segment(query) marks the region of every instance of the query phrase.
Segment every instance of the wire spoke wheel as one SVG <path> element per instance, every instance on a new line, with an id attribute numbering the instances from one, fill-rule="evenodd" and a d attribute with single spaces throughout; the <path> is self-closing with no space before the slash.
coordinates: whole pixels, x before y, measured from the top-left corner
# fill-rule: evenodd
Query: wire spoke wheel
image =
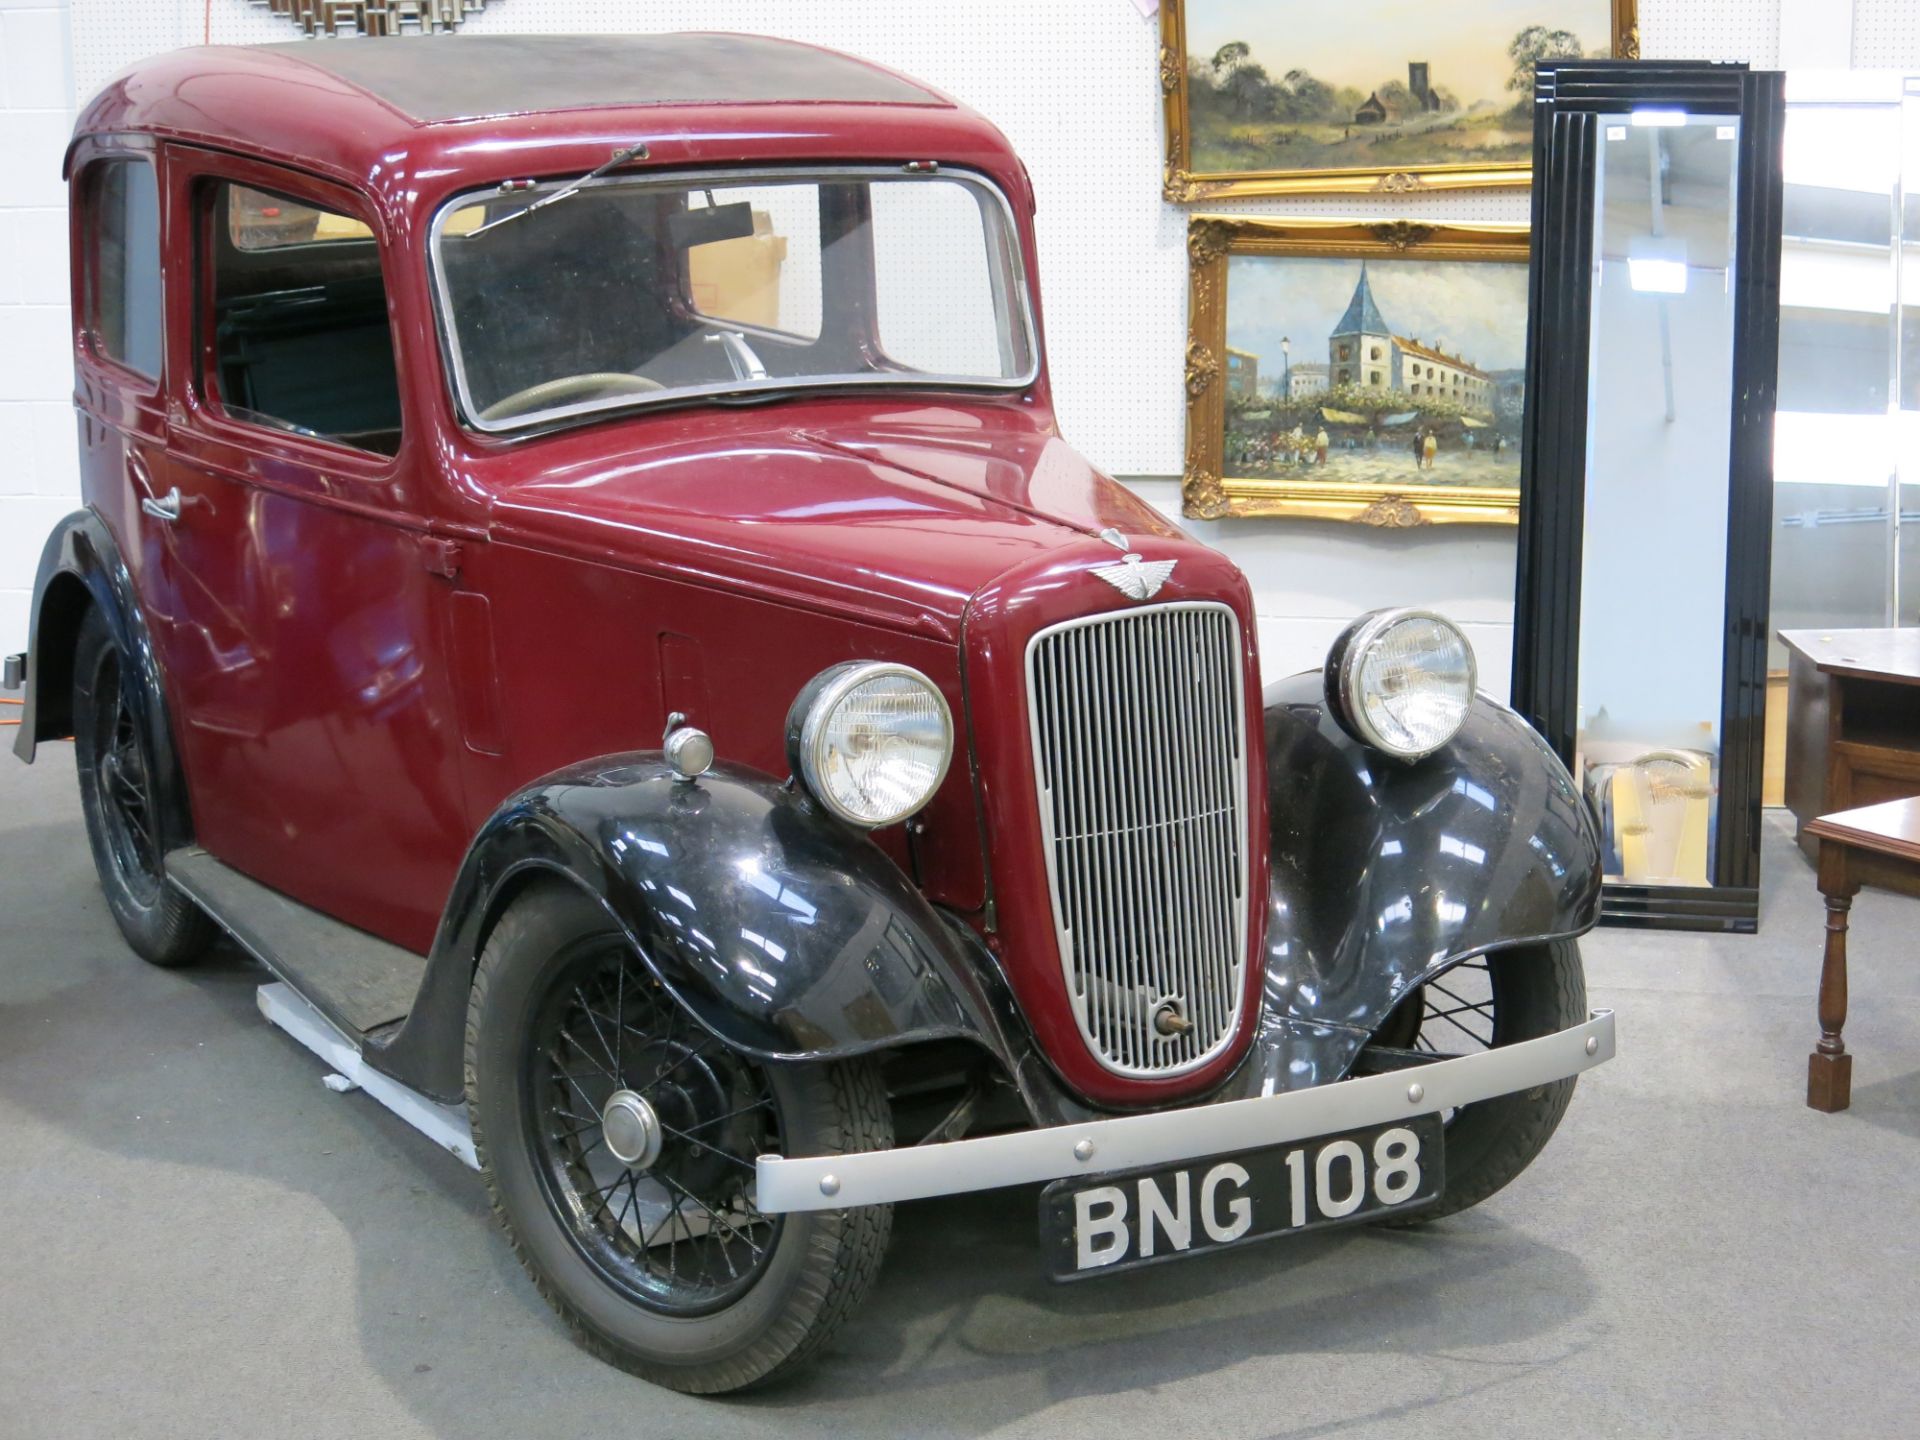
<path id="1" fill-rule="evenodd" d="M 161 890 L 160 858 L 153 838 L 155 833 L 152 780 L 139 727 L 124 686 L 117 651 L 105 651 L 93 682 L 95 701 L 91 716 L 95 780 L 101 799 L 108 853 L 123 882 L 142 904 L 151 904 Z"/>
<path id="2" fill-rule="evenodd" d="M 98 756 L 98 780 L 108 832 L 108 846 L 114 863 L 136 897 L 149 902 L 159 891 L 159 854 L 154 846 L 154 789 L 138 727 L 122 681 L 118 655 L 109 654 L 100 666 L 94 690 L 94 755 Z"/>
<path id="3" fill-rule="evenodd" d="M 1497 1002 L 1487 959 L 1479 958 L 1462 962 L 1422 987 L 1422 1007 L 1414 1047 L 1439 1053 L 1462 1054 L 1493 1048 L 1497 1042 L 1498 1024 Z"/>
<path id="4" fill-rule="evenodd" d="M 1498 999 L 1488 959 L 1481 957 L 1464 961 L 1419 988 L 1419 1010 L 1410 1047 L 1439 1059 L 1482 1053 L 1500 1043 Z M 1450 1124 L 1458 1112 L 1453 1107 L 1442 1112 L 1443 1124 Z"/>
<path id="5" fill-rule="evenodd" d="M 496 1215 L 538 1290 L 590 1351 L 660 1384 L 692 1393 L 721 1393 L 762 1384 L 807 1362 L 851 1315 L 876 1278 L 891 1226 L 890 1206 L 766 1214 L 755 1205 L 756 1160 L 762 1154 L 822 1156 L 886 1148 L 893 1144 L 890 1102 L 877 1065 L 867 1060 L 766 1063 L 716 1037 L 691 1017 L 592 893 L 556 880 L 531 885 L 511 902 L 487 938 L 469 994 L 465 1078 L 475 1149 Z"/>
<path id="6" fill-rule="evenodd" d="M 186 894 L 165 882 L 165 849 L 188 838 L 177 814 L 169 821 L 160 777 L 178 774 L 162 698 L 144 683 L 98 607 L 90 607 L 75 639 L 71 700 L 75 759 L 89 846 L 106 903 L 129 946 L 151 963 L 168 967 L 188 963 L 204 952 L 216 936 L 214 924 Z"/>
<path id="7" fill-rule="evenodd" d="M 1568 940 L 1500 950 L 1459 962 L 1431 978 L 1400 1001 L 1356 1061 L 1356 1072 L 1375 1074 L 1388 1069 L 1416 1076 L 1423 1064 L 1471 1056 L 1557 1032 L 1587 1017 L 1584 978 L 1576 945 Z M 1569 1078 L 1439 1112 L 1445 1129 L 1446 1190 L 1433 1208 L 1382 1224 L 1419 1224 L 1479 1203 L 1505 1186 L 1532 1162 L 1555 1130 L 1573 1093 L 1574 1078 Z"/>
<path id="8" fill-rule="evenodd" d="M 761 1214 L 752 1201 L 755 1156 L 784 1151 L 779 1107 L 764 1068 L 726 1048 L 691 1021 L 625 944 L 597 936 L 561 965 L 539 1008 L 530 1036 L 525 1112 L 543 1186 L 583 1256 L 614 1287 L 646 1309 L 672 1316 L 707 1315 L 734 1302 L 760 1279 L 779 1241 L 782 1217 Z"/>

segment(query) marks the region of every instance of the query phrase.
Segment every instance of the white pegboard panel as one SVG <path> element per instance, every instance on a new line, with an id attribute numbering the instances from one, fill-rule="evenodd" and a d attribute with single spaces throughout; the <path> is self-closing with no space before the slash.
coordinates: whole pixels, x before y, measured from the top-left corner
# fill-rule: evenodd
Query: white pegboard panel
<path id="1" fill-rule="evenodd" d="M 257 43 L 296 38 L 299 32 L 287 21 L 239 0 L 151 0 L 70 0 L 74 84 L 77 103 L 84 104 L 108 79 L 137 60 L 172 49 L 201 43 L 208 33 L 215 43 Z"/>
<path id="2" fill-rule="evenodd" d="M 1920 68 L 1920 0 L 1854 0 L 1852 65 L 1864 69 Z"/>
<path id="3" fill-rule="evenodd" d="M 1779 64 L 1780 0 L 1637 0 L 1643 59 L 1693 59 L 1743 61 L 1757 68 L 1771 68 Z"/>
<path id="4" fill-rule="evenodd" d="M 965 5 L 858 0 L 496 0 L 464 27 L 470 33 L 732 30 L 785 36 L 863 55 L 929 81 L 984 113 L 1003 129 L 1030 169 L 1039 198 L 1038 234 L 1049 356 L 1062 428 L 1098 465 L 1126 475 L 1177 475 L 1182 463 L 1187 211 L 1160 198 L 1162 147 L 1157 69 L 1158 25 L 1129 0 L 975 0 Z M 82 99 L 119 69 L 146 54 L 201 41 L 204 26 L 217 43 L 288 39 L 292 27 L 238 0 L 73 0 L 75 83 Z M 1778 58 L 1779 0 L 1640 0 L 1642 49 L 1648 57 L 1734 59 L 1770 66 Z M 1371 196 L 1285 197 L 1209 204 L 1209 209 L 1299 218 L 1376 217 L 1453 221 L 1526 221 L 1525 191 L 1452 191 L 1411 201 Z M 1918 0 L 1857 0 L 1862 9 L 1911 12 Z"/>

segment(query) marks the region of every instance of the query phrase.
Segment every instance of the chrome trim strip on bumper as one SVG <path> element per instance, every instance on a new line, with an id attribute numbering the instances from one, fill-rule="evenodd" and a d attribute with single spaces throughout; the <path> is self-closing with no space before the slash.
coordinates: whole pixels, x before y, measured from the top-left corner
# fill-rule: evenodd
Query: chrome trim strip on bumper
<path id="1" fill-rule="evenodd" d="M 1290 1142 L 1452 1108 L 1573 1076 L 1612 1059 L 1616 1051 L 1613 1011 L 1594 1010 L 1587 1021 L 1554 1034 L 1477 1054 L 1388 1073 L 1260 1097 L 937 1144 L 827 1157 L 757 1157 L 755 1204 L 764 1213 L 805 1211 L 877 1204 L 1153 1166 Z"/>

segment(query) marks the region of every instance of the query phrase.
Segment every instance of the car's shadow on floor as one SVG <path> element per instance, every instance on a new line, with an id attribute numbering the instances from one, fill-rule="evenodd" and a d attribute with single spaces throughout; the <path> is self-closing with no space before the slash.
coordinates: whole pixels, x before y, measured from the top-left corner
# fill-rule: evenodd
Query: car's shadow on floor
<path id="1" fill-rule="evenodd" d="M 1008 1374 L 1041 1375 L 1047 1400 L 1158 1386 L 1233 1366 L 1255 1356 L 1329 1352 L 1430 1353 L 1459 1346 L 1463 1316 L 1473 1315 L 1475 1349 L 1534 1341 L 1560 1331 L 1588 1305 L 1592 1285 L 1577 1258 L 1522 1236 L 1491 1219 L 1466 1215 L 1418 1230 L 1347 1229 L 1265 1242 L 1124 1274 L 1055 1285 L 1042 1275 L 1037 1230 L 1037 1186 L 901 1206 L 886 1270 L 877 1291 L 822 1365 L 790 1384 L 740 1403 L 777 1408 L 814 1400 L 842 1404 L 855 1396 L 952 1385 L 991 1397 Z"/>
<path id="2" fill-rule="evenodd" d="M 369 1365 L 421 1421 L 445 1436 L 473 1436 L 478 1413 L 494 1433 L 538 1433 L 551 1386 L 569 1387 L 569 1414 L 626 1430 L 644 1406 L 655 1434 L 984 1432 L 1078 1397 L 1136 1391 L 1217 1373 L 1258 1357 L 1349 1352 L 1395 1357 L 1454 1352 L 1470 1327 L 1476 1357 L 1509 1349 L 1514 1361 L 1420 1381 L 1424 1398 L 1354 1397 L 1354 1410 L 1392 1413 L 1450 1399 L 1574 1354 L 1595 1337 L 1579 1322 L 1595 1287 L 1578 1257 L 1477 1213 L 1417 1231 L 1358 1229 L 1269 1242 L 1138 1272 L 1056 1286 L 1041 1275 L 1035 1186 L 900 1206 L 889 1256 L 875 1291 L 813 1368 L 762 1393 L 718 1403 L 668 1395 L 601 1364 L 572 1343 L 522 1274 L 491 1219 L 478 1177 L 363 1095 L 335 1096 L 320 1087 L 321 1063 L 258 1016 L 254 993 L 267 974 L 229 945 L 178 973 L 147 968 L 122 947 L 101 902 L 72 895 L 71 862 L 55 862 L 72 913 L 8 949 L 11 973 L 0 993 L 0 1097 L 106 1152 L 255 1177 L 309 1195 L 336 1214 L 357 1255 L 359 1342 Z M 114 1099 L 137 1091 L 146 1121 Z M 219 1179 L 209 1174 L 208 1208 L 218 1209 Z M 205 1096 L 221 1096 L 221 1114 L 206 1113 Z"/>

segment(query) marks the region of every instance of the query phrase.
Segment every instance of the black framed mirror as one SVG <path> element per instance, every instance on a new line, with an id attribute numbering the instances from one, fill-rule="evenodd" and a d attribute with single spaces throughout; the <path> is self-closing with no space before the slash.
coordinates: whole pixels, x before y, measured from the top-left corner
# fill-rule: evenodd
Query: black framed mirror
<path id="1" fill-rule="evenodd" d="M 1783 76 L 1722 63 L 1586 61 L 1544 65 L 1537 71 L 1529 326 L 1513 679 L 1514 704 L 1558 751 L 1596 808 L 1607 855 L 1603 917 L 1611 923 L 1747 931 L 1757 927 L 1774 403 L 1778 335 Z"/>

